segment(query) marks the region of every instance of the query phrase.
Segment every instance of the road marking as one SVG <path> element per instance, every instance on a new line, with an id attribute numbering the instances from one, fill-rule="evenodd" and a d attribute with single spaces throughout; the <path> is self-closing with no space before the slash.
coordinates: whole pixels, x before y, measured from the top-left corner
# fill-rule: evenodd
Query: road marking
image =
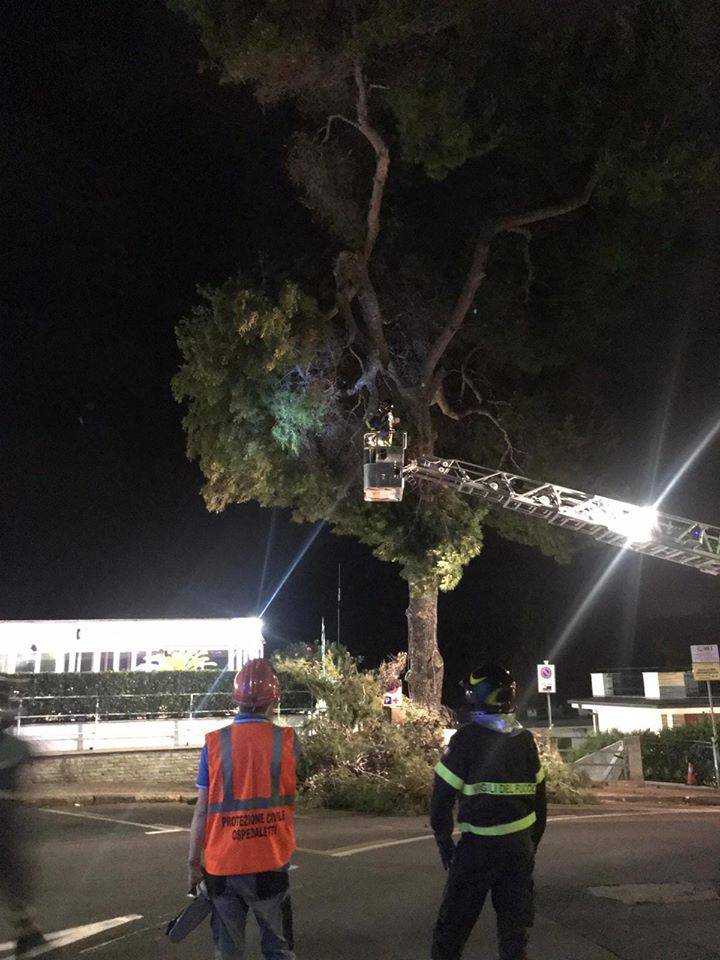
<path id="1" fill-rule="evenodd" d="M 363 844 L 358 846 L 346 848 L 337 848 L 333 850 L 326 851 L 326 855 L 337 858 L 349 857 L 357 854 L 390 847 L 409 844 L 434 838 L 434 834 L 430 833 L 425 835 L 394 840 Z"/>
<path id="2" fill-rule="evenodd" d="M 23 960 L 44 954 L 48 952 L 97 935 L 113 928 L 141 919 L 142 915 L 132 914 L 83 925 L 51 933 L 46 935 L 47 943 L 32 950 L 23 955 Z M 0 944 L 0 953 L 15 949 L 15 940 Z M 14 954 L 5 959 L 13 960 Z"/>
<path id="3" fill-rule="evenodd" d="M 684 808 L 668 808 L 655 810 L 632 811 L 613 813 L 603 813 L 583 815 L 579 814 L 556 815 L 548 818 L 548 822 L 581 822 L 591 820 L 600 820 L 620 818 L 628 819 L 633 818 L 682 814 L 693 814 L 720 813 L 720 807 L 714 808 L 690 809 Z M 371 851 L 433 839 L 434 835 L 431 833 L 423 835 L 402 839 L 363 844 L 350 847 L 336 848 L 324 851 L 312 850 L 303 851 L 323 855 L 335 858 L 344 858 Z"/>
<path id="4" fill-rule="evenodd" d="M 80 950 L 80 954 L 86 954 L 96 952 L 110 945 L 139 936 L 150 931 L 161 931 L 163 924 L 154 924 L 145 927 L 137 928 L 129 933 L 100 942 L 89 947 L 86 947 Z M 168 920 L 171 918 L 169 915 Z"/>
<path id="5" fill-rule="evenodd" d="M 143 823 L 108 817 L 96 814 L 47 808 L 40 808 L 41 811 L 58 815 L 131 826 L 141 828 L 145 830 L 146 835 L 157 835 L 166 833 L 189 832 L 190 828 L 177 826 L 159 824 Z"/>
<path id="6" fill-rule="evenodd" d="M 695 808 L 691 809 L 684 807 L 680 808 L 647 809 L 640 811 L 630 811 L 614 813 L 582 814 L 574 814 L 560 815 L 548 818 L 548 822 L 569 821 L 599 820 L 615 818 L 632 818 L 681 814 L 688 815 L 720 814 L 720 807 Z"/>

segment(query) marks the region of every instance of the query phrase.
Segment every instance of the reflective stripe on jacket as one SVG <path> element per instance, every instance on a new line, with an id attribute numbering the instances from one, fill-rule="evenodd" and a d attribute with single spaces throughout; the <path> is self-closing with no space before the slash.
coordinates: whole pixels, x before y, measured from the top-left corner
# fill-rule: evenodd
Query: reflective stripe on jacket
<path id="1" fill-rule="evenodd" d="M 276 870 L 287 864 L 295 848 L 294 823 L 294 800 L 296 785 L 295 752 L 296 735 L 292 729 L 279 727 L 268 723 L 236 723 L 206 735 L 209 777 L 208 802 L 204 845 L 206 870 L 209 874 L 223 876 L 257 873 Z"/>

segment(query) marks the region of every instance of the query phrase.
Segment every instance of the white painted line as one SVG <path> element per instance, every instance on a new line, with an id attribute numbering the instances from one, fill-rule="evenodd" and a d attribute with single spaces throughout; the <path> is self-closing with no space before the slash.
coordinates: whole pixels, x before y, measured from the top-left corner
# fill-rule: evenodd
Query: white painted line
<path id="1" fill-rule="evenodd" d="M 32 950 L 23 955 L 23 960 L 44 954 L 48 952 L 97 935 L 113 928 L 141 919 L 141 915 L 131 914 L 67 929 L 48 934 L 46 934 L 47 943 Z M 15 941 L 0 943 L 0 953 L 15 949 Z M 14 954 L 5 959 L 13 960 Z"/>
<path id="2" fill-rule="evenodd" d="M 129 933 L 100 942 L 89 947 L 86 947 L 80 950 L 80 954 L 93 953 L 110 945 L 139 936 L 150 931 L 158 931 L 162 929 L 163 924 L 155 924 L 153 925 L 137 928 Z M 168 919 L 172 918 L 169 915 Z"/>
<path id="3" fill-rule="evenodd" d="M 568 822 L 573 821 L 600 820 L 621 818 L 623 819 L 683 814 L 683 815 L 720 814 L 720 807 L 695 808 L 691 809 L 683 808 L 647 809 L 641 811 L 631 811 L 614 813 L 596 814 L 571 814 L 549 817 L 547 822 L 557 822 L 561 821 Z"/>
<path id="4" fill-rule="evenodd" d="M 113 818 L 91 813 L 81 813 L 74 811 L 52 809 L 50 808 L 40 808 L 41 811 L 58 815 L 130 826 L 136 827 L 144 829 L 147 835 L 153 835 L 165 833 L 189 832 L 190 827 L 183 827 L 168 825 L 136 822 Z"/>
<path id="5" fill-rule="evenodd" d="M 384 848 L 414 843 L 430 839 L 434 839 L 434 835 L 431 833 L 425 835 L 395 840 L 365 844 L 354 847 L 346 848 L 338 848 L 326 852 L 328 856 L 339 858 L 347 857 L 362 853 Z"/>
<path id="6" fill-rule="evenodd" d="M 702 814 L 709 813 L 720 814 L 720 807 L 697 809 L 669 808 L 653 810 L 632 811 L 613 813 L 583 814 L 571 814 L 548 817 L 548 823 L 555 822 L 575 822 L 580 823 L 591 820 L 624 819 L 683 814 Z M 365 844 L 352 847 L 331 849 L 326 851 L 308 850 L 304 852 L 316 853 L 335 858 L 344 858 L 371 851 L 433 839 L 433 833 L 402 839 Z"/>

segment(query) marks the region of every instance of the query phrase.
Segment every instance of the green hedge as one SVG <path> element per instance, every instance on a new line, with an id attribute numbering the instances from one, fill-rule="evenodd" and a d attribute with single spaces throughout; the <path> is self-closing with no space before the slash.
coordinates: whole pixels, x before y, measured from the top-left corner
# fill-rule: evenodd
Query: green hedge
<path id="1" fill-rule="evenodd" d="M 710 745 L 712 734 L 711 722 L 708 718 L 700 724 L 664 730 L 659 733 L 645 732 L 641 734 L 644 774 L 647 780 L 669 782 L 686 783 L 688 764 L 692 762 L 698 785 L 712 785 L 714 781 L 714 771 L 712 753 Z"/>
<path id="2" fill-rule="evenodd" d="M 188 716 L 191 692 L 199 695 L 193 698 L 193 713 L 221 714 L 233 710 L 231 696 L 234 674 L 227 671 L 190 671 L 124 672 L 100 673 L 21 674 L 8 678 L 20 680 L 18 690 L 23 699 L 22 710 L 24 716 L 49 716 L 65 718 L 95 715 L 97 702 L 101 716 L 129 716 L 144 717 L 153 715 Z M 282 709 L 306 709 L 310 700 L 308 692 L 281 674 L 280 679 L 283 688 Z M 40 697 L 65 697 L 61 700 L 44 700 Z"/>
<path id="3" fill-rule="evenodd" d="M 710 718 L 697 725 L 681 726 L 659 732 L 645 731 L 635 731 L 641 738 L 644 775 L 647 780 L 666 782 L 686 783 L 688 764 L 692 763 L 698 783 L 702 785 L 711 785 L 714 780 L 713 760 L 710 745 L 712 734 Z M 573 750 L 569 758 L 570 762 L 595 751 L 626 736 L 621 731 L 612 730 L 594 734 Z"/>

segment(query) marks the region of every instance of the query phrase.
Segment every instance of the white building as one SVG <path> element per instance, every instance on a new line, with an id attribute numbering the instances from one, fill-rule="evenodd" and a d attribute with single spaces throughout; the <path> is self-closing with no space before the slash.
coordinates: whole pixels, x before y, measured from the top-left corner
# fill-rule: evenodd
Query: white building
<path id="1" fill-rule="evenodd" d="M 691 672 L 669 672 L 629 670 L 591 674 L 592 696 L 586 699 L 576 699 L 568 702 L 575 708 L 592 712 L 595 726 L 599 731 L 616 729 L 626 733 L 642 730 L 656 731 L 700 722 L 710 711 L 705 684 L 694 680 Z M 717 692 L 720 701 L 720 691 L 717 684 L 713 684 L 713 693 Z"/>
<path id="2" fill-rule="evenodd" d="M 95 672 L 149 669 L 154 658 L 171 653 L 199 653 L 208 655 L 218 668 L 239 669 L 246 661 L 263 655 L 262 621 L 258 618 L 211 618 L 205 619 L 178 619 L 130 620 L 110 619 L 90 620 L 0 621 L 0 673 L 33 672 Z"/>

